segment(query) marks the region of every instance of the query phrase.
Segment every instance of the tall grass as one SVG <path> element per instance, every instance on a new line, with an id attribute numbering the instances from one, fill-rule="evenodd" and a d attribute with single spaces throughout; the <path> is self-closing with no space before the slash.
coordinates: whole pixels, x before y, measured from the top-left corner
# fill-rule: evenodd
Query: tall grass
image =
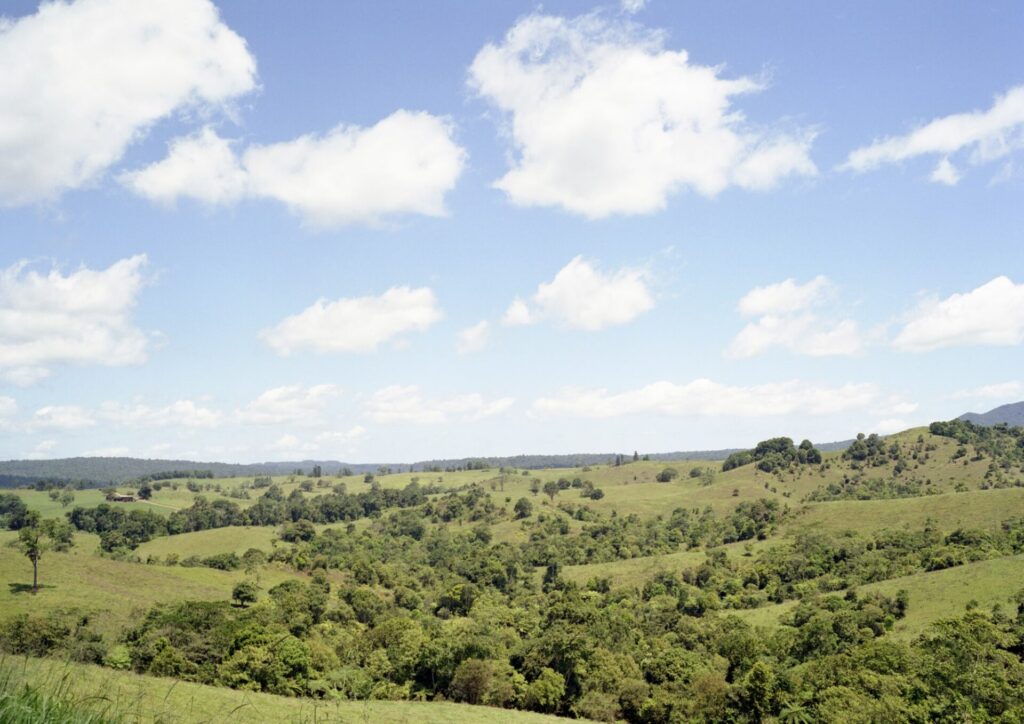
<path id="1" fill-rule="evenodd" d="M 123 719 L 113 712 L 113 703 L 100 696 L 83 697 L 74 695 L 71 688 L 72 671 L 68 669 L 57 675 L 48 676 L 43 681 L 31 682 L 17 675 L 15 660 L 5 657 L 0 659 L 0 722 L 7 724 L 122 724 Z"/>

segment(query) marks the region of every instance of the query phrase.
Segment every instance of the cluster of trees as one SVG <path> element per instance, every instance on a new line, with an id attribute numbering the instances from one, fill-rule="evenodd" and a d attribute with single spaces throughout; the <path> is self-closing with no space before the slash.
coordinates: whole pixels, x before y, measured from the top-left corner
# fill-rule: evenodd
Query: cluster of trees
<path id="1" fill-rule="evenodd" d="M 1006 466 L 1024 464 L 1024 427 L 1010 427 L 1004 424 L 989 426 L 977 425 L 969 421 L 961 420 L 953 420 L 944 422 L 933 422 L 929 429 L 932 434 L 955 439 L 962 446 L 972 445 L 979 456 L 983 454 Z"/>
<path id="2" fill-rule="evenodd" d="M 889 478 L 867 477 L 861 474 L 845 475 L 841 481 L 835 481 L 824 484 L 807 495 L 805 499 L 811 502 L 817 502 L 843 500 L 865 500 L 902 498 L 936 494 L 940 492 L 928 479 L 922 481 L 916 478 Z"/>
<path id="3" fill-rule="evenodd" d="M 115 505 L 102 504 L 94 508 L 76 507 L 66 515 L 75 529 L 100 535 L 102 548 L 107 551 L 131 549 L 155 537 L 230 526 L 259 525 L 275 525 L 302 520 L 318 523 L 330 523 L 354 520 L 375 515 L 389 508 L 422 505 L 436 489 L 411 483 L 401 490 L 374 488 L 368 491 L 352 494 L 347 493 L 343 484 L 338 484 L 332 492 L 308 498 L 296 489 L 286 497 L 277 485 L 271 485 L 253 505 L 245 510 L 232 501 L 219 499 L 211 502 L 202 496 L 197 496 L 192 506 L 165 516 L 146 510 L 126 510 Z"/>
<path id="4" fill-rule="evenodd" d="M 722 464 L 722 470 L 726 471 L 749 464 L 755 463 L 758 469 L 770 473 L 788 470 L 797 465 L 811 464 L 816 465 L 822 462 L 821 452 L 808 440 L 803 440 L 798 447 L 790 437 L 778 437 L 759 442 L 754 449 L 741 451 L 729 455 Z"/>

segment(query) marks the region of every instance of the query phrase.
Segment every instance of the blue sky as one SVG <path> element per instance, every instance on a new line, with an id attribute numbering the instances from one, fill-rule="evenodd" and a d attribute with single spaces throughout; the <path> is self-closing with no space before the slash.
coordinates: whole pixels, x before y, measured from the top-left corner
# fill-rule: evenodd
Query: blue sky
<path id="1" fill-rule="evenodd" d="M 7 2 L 0 39 L 0 303 L 0 458 L 109 454 L 239 461 L 308 458 L 384 461 L 493 454 L 700 449 L 747 445 L 777 433 L 827 442 L 871 430 L 886 432 L 1024 398 L 1024 238 L 1024 60 L 1020 48 L 1024 9 L 1018 3 L 682 4 L 503 3 L 304 3 L 242 2 L 77 0 L 63 5 Z"/>

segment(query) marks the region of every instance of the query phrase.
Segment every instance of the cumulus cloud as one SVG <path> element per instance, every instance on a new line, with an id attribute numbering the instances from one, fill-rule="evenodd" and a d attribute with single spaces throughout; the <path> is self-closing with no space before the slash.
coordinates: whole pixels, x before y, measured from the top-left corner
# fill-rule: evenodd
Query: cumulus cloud
<path id="1" fill-rule="evenodd" d="M 94 426 L 96 422 L 88 412 L 79 406 L 69 405 L 47 406 L 37 409 L 28 424 L 29 430 L 50 429 L 67 430 L 80 429 Z"/>
<path id="2" fill-rule="evenodd" d="M 454 186 L 465 164 L 466 152 L 453 141 L 453 128 L 449 120 L 426 113 L 400 110 L 368 128 L 340 125 L 323 135 L 309 134 L 293 140 L 263 145 L 251 145 L 238 156 L 231 141 L 221 138 L 210 128 L 172 142 L 166 158 L 140 170 L 122 174 L 122 180 L 133 192 L 166 205 L 180 198 L 192 198 L 208 204 L 230 204 L 246 197 L 279 200 L 313 227 L 336 227 L 356 223 L 376 223 L 385 217 L 408 214 L 445 216 L 444 197 Z"/>
<path id="3" fill-rule="evenodd" d="M 786 349 L 793 353 L 816 357 L 827 356 L 841 356 L 857 354 L 863 349 L 862 335 L 856 322 L 852 320 L 843 320 L 830 325 L 825 324 L 813 313 L 800 315 L 780 316 L 768 315 L 746 325 L 731 342 L 727 352 L 731 357 L 742 358 L 759 355 L 776 346 Z"/>
<path id="4" fill-rule="evenodd" d="M 34 460 L 51 458 L 53 451 L 57 446 L 57 440 L 48 439 L 41 441 L 34 446 L 31 451 L 22 454 L 24 458 Z"/>
<path id="5" fill-rule="evenodd" d="M 950 162 L 948 158 L 943 158 L 936 165 L 929 177 L 931 181 L 949 186 L 954 186 L 961 180 L 961 175 L 954 165 Z"/>
<path id="6" fill-rule="evenodd" d="M 839 413 L 866 407 L 876 400 L 879 394 L 877 387 L 871 384 L 848 384 L 836 387 L 798 381 L 746 386 L 732 386 L 705 379 L 697 379 L 684 385 L 662 380 L 637 389 L 612 394 L 606 389 L 567 388 L 555 396 L 536 399 L 529 410 L 532 417 L 612 418 L 625 415 L 656 414 L 671 416 L 720 416 L 753 417 L 795 414 L 822 415 Z"/>
<path id="7" fill-rule="evenodd" d="M 951 395 L 955 399 L 969 399 L 973 400 L 986 399 L 997 399 L 1006 400 L 1024 397 L 1024 382 L 1015 380 L 1001 383 L 994 383 L 974 388 L 958 390 Z"/>
<path id="8" fill-rule="evenodd" d="M 509 397 L 487 400 L 480 394 L 464 394 L 445 399 L 430 400 L 423 397 L 418 387 L 393 385 L 376 391 L 367 402 L 366 409 L 368 416 L 376 422 L 387 423 L 439 424 L 453 420 L 462 421 L 476 421 L 505 412 L 513 405 L 514 399 Z"/>
<path id="9" fill-rule="evenodd" d="M 1024 147 L 1024 86 L 1016 86 L 996 98 L 989 109 L 953 114 L 938 118 L 905 135 L 886 138 L 852 151 L 841 169 L 863 172 L 920 156 L 942 156 L 930 177 L 932 181 L 953 186 L 959 179 L 959 173 L 948 158 L 957 152 L 966 151 L 968 162 L 978 165 L 996 160 Z"/>
<path id="10" fill-rule="evenodd" d="M 873 427 L 871 431 L 881 435 L 889 435 L 909 429 L 912 426 L 903 419 L 899 418 L 887 418 L 878 421 Z"/>
<path id="11" fill-rule="evenodd" d="M 285 457 L 299 458 L 316 454 L 335 456 L 349 454 L 357 447 L 357 443 L 365 437 L 366 429 L 361 426 L 355 426 L 347 430 L 322 432 L 311 439 L 303 439 L 293 434 L 284 434 L 268 447 L 269 449 Z"/>
<path id="12" fill-rule="evenodd" d="M 148 337 L 132 323 L 131 313 L 145 281 L 142 271 L 147 259 L 143 254 L 116 262 L 105 270 L 94 270 L 83 267 L 66 275 L 55 269 L 43 274 L 29 267 L 27 262 L 19 262 L 0 272 L 0 370 L 7 381 L 22 385 L 34 383 L 49 374 L 48 365 L 63 363 L 118 365 L 138 364 L 146 360 Z"/>
<path id="13" fill-rule="evenodd" d="M 739 312 L 745 316 L 756 316 L 788 314 L 805 310 L 808 307 L 823 300 L 832 292 L 833 286 L 826 276 L 820 275 L 803 284 L 797 283 L 795 279 L 789 278 L 782 282 L 755 288 L 742 297 L 738 305 Z"/>
<path id="14" fill-rule="evenodd" d="M 758 316 L 757 320 L 748 323 L 732 341 L 727 351 L 728 356 L 740 358 L 758 355 L 777 345 L 797 354 L 812 356 L 852 355 L 862 351 L 863 339 L 857 322 L 848 319 L 835 322 L 822 321 L 818 314 L 806 310 L 818 306 L 834 294 L 834 286 L 828 278 L 820 275 L 801 285 L 791 278 L 779 283 L 754 288 L 740 299 L 738 310 L 745 316 Z"/>
<path id="15" fill-rule="evenodd" d="M 458 333 L 457 352 L 462 355 L 475 353 L 483 350 L 487 345 L 489 337 L 490 324 L 485 320 L 462 330 Z"/>
<path id="16" fill-rule="evenodd" d="M 502 318 L 502 324 L 509 326 L 526 326 L 531 324 L 535 321 L 528 305 L 522 298 L 516 297 L 507 309 Z"/>
<path id="17" fill-rule="evenodd" d="M 180 110 L 207 111 L 221 107 L 256 87 L 256 64 L 243 39 L 221 21 L 216 7 L 208 0 L 81 0 L 41 4 L 36 14 L 0 23 L 0 156 L 0 205 L 17 205 L 53 199 L 63 191 L 89 184 L 120 160 L 130 144 L 144 136 L 151 124 Z"/>
<path id="18" fill-rule="evenodd" d="M 976 345 L 1009 346 L 1024 343 L 1024 284 L 1016 284 L 1004 276 L 999 276 L 969 292 L 953 294 L 945 299 L 930 298 L 921 303 L 918 308 L 909 314 L 905 324 L 894 340 L 893 346 L 903 351 L 920 352 L 954 346 Z"/>
<path id="19" fill-rule="evenodd" d="M 111 423 L 135 428 L 177 426 L 192 428 L 214 428 L 223 422 L 224 416 L 221 412 L 198 404 L 191 400 L 180 400 L 165 406 L 154 407 L 141 403 L 126 404 L 113 401 L 104 402 L 96 415 L 101 419 Z"/>
<path id="20" fill-rule="evenodd" d="M 789 134 L 756 129 L 732 103 L 738 96 L 763 90 L 763 83 L 747 77 L 720 78 L 721 68 L 692 63 L 686 52 L 666 49 L 664 33 L 646 30 L 626 19 L 616 23 L 594 14 L 572 19 L 534 14 L 517 22 L 501 42 L 482 47 L 469 69 L 469 84 L 478 94 L 508 116 L 508 129 L 516 154 L 509 172 L 495 183 L 516 205 L 553 206 L 594 219 L 614 214 L 645 214 L 664 208 L 671 194 L 689 189 L 711 198 L 731 186 L 767 190 L 789 175 L 815 176 L 817 168 L 808 156 L 814 133 L 805 131 Z"/>
<path id="21" fill-rule="evenodd" d="M 443 315 L 433 291 L 427 287 L 413 288 L 403 286 L 391 288 L 381 295 L 339 299 L 334 301 L 321 299 L 298 314 L 286 318 L 277 325 L 260 333 L 261 338 L 279 354 L 285 356 L 304 350 L 326 353 L 373 352 L 382 344 L 404 333 L 425 330 L 441 319 Z"/>
<path id="22" fill-rule="evenodd" d="M 262 393 L 239 411 L 236 416 L 240 422 L 255 424 L 296 424 L 315 425 L 321 423 L 323 414 L 331 402 L 341 394 L 341 388 L 332 384 L 321 384 L 308 387 L 297 385 L 288 385 L 270 389 Z"/>
<path id="23" fill-rule="evenodd" d="M 515 298 L 502 319 L 507 326 L 529 324 L 542 319 L 550 319 L 565 327 L 593 331 L 627 323 L 654 307 L 654 300 L 647 286 L 648 271 L 638 268 L 624 268 L 611 272 L 603 272 L 578 255 L 558 272 L 552 281 L 540 284 L 531 299 L 532 308 L 520 298 Z"/>

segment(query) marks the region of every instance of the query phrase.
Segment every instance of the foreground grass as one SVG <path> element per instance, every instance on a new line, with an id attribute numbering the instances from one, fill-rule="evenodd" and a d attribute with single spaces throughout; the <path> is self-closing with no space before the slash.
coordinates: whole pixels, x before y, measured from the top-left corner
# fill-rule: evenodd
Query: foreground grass
<path id="1" fill-rule="evenodd" d="M 375 724 L 422 723 L 540 724 L 565 720 L 539 714 L 440 702 L 342 701 L 333 702 L 283 697 L 144 676 L 87 665 L 32 658 L 0 658 L 0 721 L 13 723 L 66 722 L 73 724 L 97 724 L 111 722 L 182 724 L 189 722 L 256 724 L 267 722 L 371 722 Z"/>

